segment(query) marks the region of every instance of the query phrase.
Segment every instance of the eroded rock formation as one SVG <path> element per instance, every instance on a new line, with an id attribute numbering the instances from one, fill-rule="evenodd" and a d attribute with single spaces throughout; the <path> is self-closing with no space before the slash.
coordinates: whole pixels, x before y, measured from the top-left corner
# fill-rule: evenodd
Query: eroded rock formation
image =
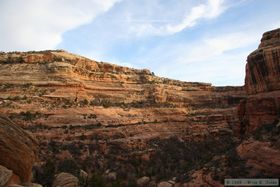
<path id="1" fill-rule="evenodd" d="M 246 71 L 245 86 L 247 94 L 249 94 L 248 98 L 242 102 L 239 108 L 239 115 L 241 123 L 241 129 L 240 129 L 242 133 L 251 133 L 259 127 L 265 124 L 271 124 L 277 121 L 280 117 L 280 29 L 277 29 L 264 33 L 259 48 L 248 56 L 246 67 Z"/>
<path id="2" fill-rule="evenodd" d="M 28 133 L 23 130 L 18 126 L 8 119 L 0 116 L 0 158 L 1 178 L 1 185 L 5 184 L 9 182 L 22 183 L 26 183 L 30 182 L 31 178 L 31 174 L 33 164 L 36 160 L 37 152 L 38 154 L 37 148 L 38 144 L 34 138 Z"/>

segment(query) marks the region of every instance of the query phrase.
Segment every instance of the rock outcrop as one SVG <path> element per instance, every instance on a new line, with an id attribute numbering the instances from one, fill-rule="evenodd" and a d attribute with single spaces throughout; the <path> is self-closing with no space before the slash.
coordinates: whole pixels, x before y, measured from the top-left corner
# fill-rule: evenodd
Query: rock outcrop
<path id="1" fill-rule="evenodd" d="M 280 29 L 277 29 L 264 33 L 259 48 L 248 56 L 246 67 L 246 71 L 245 86 L 247 94 L 249 95 L 247 99 L 242 102 L 239 107 L 239 114 L 240 120 L 242 124 L 240 129 L 241 133 L 251 133 L 259 127 L 264 124 L 270 124 L 274 122 L 279 118 L 280 114 Z"/>
<path id="2" fill-rule="evenodd" d="M 8 183 L 11 178 L 13 174 L 13 172 L 5 167 L 4 167 L 0 165 L 0 186 L 4 186 Z"/>
<path id="3" fill-rule="evenodd" d="M 250 170 L 251 174 L 251 175 L 270 176 L 274 176 L 276 177 L 280 175 L 280 149 L 273 146 L 271 142 L 265 141 L 267 142 L 252 140 L 248 141 L 246 141 L 241 144 L 237 147 L 238 154 L 240 155 L 242 159 L 247 160 L 247 165 L 253 169 Z"/>
<path id="4" fill-rule="evenodd" d="M 14 172 L 14 174 L 19 177 L 22 183 L 30 182 L 31 176 L 32 167 L 36 159 L 37 151 L 37 147 L 38 145 L 35 139 L 28 133 L 23 130 L 18 126 L 8 119 L 0 116 L 0 165 L 5 167 L 12 171 L 12 176 Z M 7 174 L 10 172 L 3 172 Z M 2 177 L 7 175 L 1 175 Z M 4 171 L 9 171 L 7 170 L 1 170 Z"/>
<path id="5" fill-rule="evenodd" d="M 245 87 L 248 94 L 253 94 L 272 91 L 280 90 L 280 60 L 279 62 L 280 56 L 280 29 L 277 29 L 264 33 L 259 46 L 259 48 L 250 54 L 247 59 L 246 70 Z"/>
<path id="6" fill-rule="evenodd" d="M 275 177 L 280 175 L 280 162 L 279 158 L 280 148 L 280 144 L 279 140 L 280 136 L 279 122 L 280 116 L 280 29 L 276 29 L 263 34 L 259 48 L 248 56 L 246 70 L 245 86 L 248 97 L 239 104 L 238 113 L 240 121 L 239 133 L 245 140 L 237 147 L 237 151 L 241 158 L 246 159 L 246 165 L 251 168 L 250 172 L 252 176 L 264 176 Z"/>

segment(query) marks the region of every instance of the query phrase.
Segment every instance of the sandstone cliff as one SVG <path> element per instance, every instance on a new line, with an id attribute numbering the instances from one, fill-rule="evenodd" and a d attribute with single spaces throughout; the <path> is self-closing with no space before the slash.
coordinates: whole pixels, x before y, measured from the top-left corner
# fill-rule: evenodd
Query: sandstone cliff
<path id="1" fill-rule="evenodd" d="M 181 158 L 181 164 L 193 168 L 196 164 L 200 165 L 213 156 L 214 152 L 222 152 L 231 143 L 219 144 L 232 135 L 238 121 L 236 106 L 246 96 L 243 87 L 214 87 L 207 83 L 185 82 L 158 77 L 148 70 L 138 70 L 95 61 L 63 51 L 24 52 L 0 53 L 0 111 L 22 127 L 31 132 L 40 140 L 40 152 L 39 157 L 42 162 L 52 157 L 57 161 L 56 165 L 63 164 L 63 160 L 73 160 L 86 171 L 115 171 L 119 176 L 124 169 L 133 173 L 138 173 L 137 178 L 148 174 L 158 176 L 158 180 L 171 174 L 175 176 L 183 172 L 176 168 L 172 170 L 168 165 L 175 168 L 177 160 Z M 190 157 L 182 155 L 177 158 L 175 151 L 169 144 L 178 144 L 185 153 L 197 148 L 197 152 Z M 196 154 L 199 154 L 200 150 L 213 152 L 205 157 L 202 163 L 195 161 Z M 166 151 L 171 153 L 163 160 L 153 166 L 151 164 Z M 212 151 L 213 147 L 207 147 L 207 142 L 219 146 L 218 151 Z M 133 159 L 141 165 L 133 163 L 127 165 L 127 161 L 134 163 Z M 194 160 L 194 164 L 188 161 L 188 159 Z M 130 178 L 126 174 L 124 178 Z M 177 137 L 172 139 L 167 138 Z"/>
<path id="2" fill-rule="evenodd" d="M 250 172 L 261 173 L 267 176 L 280 176 L 280 143 L 279 139 L 280 129 L 280 58 L 280 29 L 276 29 L 263 34 L 259 48 L 248 56 L 246 67 L 246 71 L 245 86 L 248 97 L 240 103 L 239 107 L 240 133 L 244 138 L 253 136 L 255 138 L 245 140 L 237 149 L 239 155 L 247 160 L 247 164 L 253 168 Z"/>
<path id="3" fill-rule="evenodd" d="M 246 72 L 245 85 L 246 91 L 249 95 L 248 99 L 243 101 L 240 106 L 239 115 L 242 123 L 241 128 L 242 133 L 249 133 L 264 124 L 270 124 L 274 122 L 279 119 L 280 113 L 280 29 L 277 29 L 264 33 L 259 48 L 248 56 L 246 67 Z"/>
<path id="4" fill-rule="evenodd" d="M 245 87 L 248 94 L 253 94 L 272 91 L 280 90 L 280 64 L 279 60 L 280 52 L 280 29 L 277 29 L 264 33 L 259 46 L 258 49 L 253 52 L 249 55 L 247 59 L 246 70 Z"/>

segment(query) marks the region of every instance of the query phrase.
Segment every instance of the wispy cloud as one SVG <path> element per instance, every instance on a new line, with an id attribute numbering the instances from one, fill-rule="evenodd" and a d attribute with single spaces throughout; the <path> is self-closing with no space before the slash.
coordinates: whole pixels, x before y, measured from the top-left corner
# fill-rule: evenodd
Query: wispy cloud
<path id="1" fill-rule="evenodd" d="M 12 0 L 14 1 L 6 0 L 0 0 L 0 20 L 1 24 L 0 31 L 0 50 L 8 51 L 11 50 L 32 50 L 51 49 L 56 47 L 62 40 L 62 34 L 65 32 L 83 24 L 88 23 L 98 15 L 109 10 L 118 0 L 85 0 L 81 1 L 71 0 L 46 0 L 42 1 L 38 0 Z"/>
<path id="2" fill-rule="evenodd" d="M 167 35 L 177 33 L 187 28 L 192 27 L 197 24 L 200 20 L 206 19 L 212 19 L 218 16 L 226 10 L 226 9 L 230 7 L 222 0 L 208 0 L 204 3 L 202 3 L 195 6 L 190 9 L 186 8 L 185 15 L 182 20 L 178 23 L 177 24 L 171 23 L 163 23 L 163 24 L 159 26 L 157 25 L 153 25 L 153 22 L 148 21 L 148 23 L 136 24 L 131 26 L 130 29 L 131 32 L 135 32 L 138 36 L 147 35 Z M 166 11 L 168 11 L 168 6 L 167 9 Z"/>
<path id="3" fill-rule="evenodd" d="M 264 31 L 274 28 L 269 23 L 261 28 L 254 28 L 243 31 L 234 31 L 230 32 L 226 31 L 212 34 L 207 34 L 191 42 L 189 41 L 183 41 L 183 42 L 163 45 L 159 46 L 146 55 L 141 61 L 146 62 L 145 66 L 148 66 L 155 71 L 156 75 L 165 76 L 176 79 L 188 81 L 209 82 L 213 83 L 215 85 L 243 85 L 245 73 L 245 65 L 247 56 L 258 46 L 262 34 Z"/>

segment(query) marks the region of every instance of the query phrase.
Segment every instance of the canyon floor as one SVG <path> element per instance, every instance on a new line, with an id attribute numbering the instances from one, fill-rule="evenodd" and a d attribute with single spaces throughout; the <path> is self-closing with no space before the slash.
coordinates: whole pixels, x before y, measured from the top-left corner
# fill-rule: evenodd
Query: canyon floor
<path id="1" fill-rule="evenodd" d="M 0 53 L 0 181 L 0 186 L 10 186 L 17 184 L 32 186 L 154 186 L 164 187 L 179 186 L 224 186 L 224 178 L 275 178 L 280 177 L 280 28 L 263 34 L 259 47 L 247 57 L 245 85 L 238 87 L 229 86 L 215 87 L 208 83 L 186 82 L 159 77 L 147 69 L 139 70 L 96 61 L 60 50 Z"/>

